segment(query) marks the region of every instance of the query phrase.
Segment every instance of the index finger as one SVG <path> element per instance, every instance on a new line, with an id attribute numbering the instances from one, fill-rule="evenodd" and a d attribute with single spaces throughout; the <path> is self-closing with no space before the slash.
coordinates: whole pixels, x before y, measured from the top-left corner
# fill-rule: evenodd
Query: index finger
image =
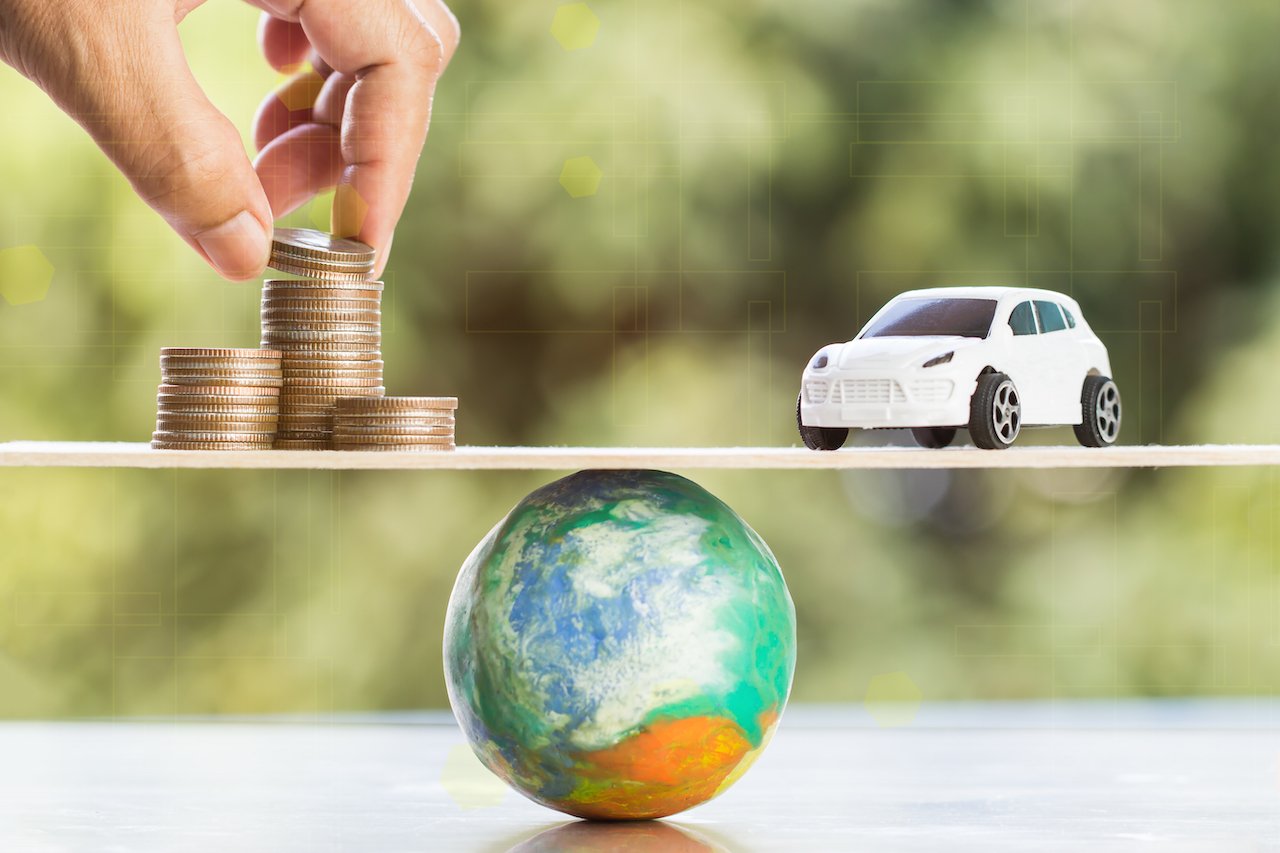
<path id="1" fill-rule="evenodd" d="M 333 223 L 335 234 L 359 238 L 379 250 L 379 274 L 386 262 L 385 251 L 404 207 L 427 131 L 435 85 L 447 61 L 447 47 L 440 34 L 412 0 L 251 0 L 254 4 L 281 19 L 300 23 L 308 41 L 321 59 L 333 69 L 356 80 L 348 96 L 340 134 L 340 149 L 344 165 L 335 196 Z"/>

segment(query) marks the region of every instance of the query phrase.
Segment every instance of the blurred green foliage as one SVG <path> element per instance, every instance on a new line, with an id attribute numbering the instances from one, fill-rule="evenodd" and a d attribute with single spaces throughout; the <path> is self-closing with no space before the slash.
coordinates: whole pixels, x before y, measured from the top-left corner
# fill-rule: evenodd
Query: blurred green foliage
<path id="1" fill-rule="evenodd" d="M 390 392 L 460 395 L 460 440 L 478 444 L 792 444 L 795 389 L 804 359 L 822 343 L 847 338 L 886 297 L 911 287 L 950 283 L 1027 283 L 1073 292 L 1109 346 L 1128 408 L 1122 442 L 1277 442 L 1279 334 L 1272 234 L 1280 224 L 1279 159 L 1272 153 L 1280 7 L 1254 0 L 1222 6 L 1179 0 L 936 3 L 923 0 L 765 0 L 588 4 L 601 21 L 594 43 L 569 52 L 551 35 L 555 1 L 457 0 L 465 41 L 437 96 L 435 123 L 388 270 L 385 352 Z M 1276 472 L 1250 469 L 1152 472 L 706 473 L 696 478 L 741 512 L 779 554 L 801 620 L 797 699 L 859 702 L 876 674 L 905 672 L 927 699 L 1274 692 L 1280 654 Z M 445 705 L 439 658 L 443 612 L 457 566 L 508 507 L 551 475 L 512 473 L 377 474 L 8 470 L 0 474 L 0 716 L 400 708 Z M 0 91 L 10 122 L 1 145 L 0 248 L 37 245 L 56 269 L 45 299 L 0 307 L 0 438 L 145 440 L 152 426 L 159 346 L 256 346 L 258 290 L 219 282 L 133 193 L 77 128 L 28 83 L 4 71 Z M 213 0 L 182 25 L 194 69 L 214 99 L 246 132 L 259 97 L 278 81 L 256 54 L 253 11 L 229 0 Z M 589 157 L 603 173 L 595 192 L 566 192 L 566 162 Z M 290 217 L 298 225 L 325 221 L 324 201 Z M 1057 430 L 1027 440 L 1071 441 Z"/>

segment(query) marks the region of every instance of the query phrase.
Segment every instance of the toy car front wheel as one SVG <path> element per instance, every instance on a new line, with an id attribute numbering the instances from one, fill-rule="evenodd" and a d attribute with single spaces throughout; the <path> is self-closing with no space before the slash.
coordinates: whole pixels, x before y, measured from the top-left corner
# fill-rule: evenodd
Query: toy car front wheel
<path id="1" fill-rule="evenodd" d="M 831 428 L 811 426 L 806 426 L 801 419 L 800 404 L 800 397 L 797 398 L 796 419 L 801 438 L 806 447 L 812 450 L 831 451 L 840 449 L 847 439 L 849 431 L 847 428 Z"/>
<path id="2" fill-rule="evenodd" d="M 987 449 L 1003 449 L 1012 444 L 1019 434 L 1022 422 L 1020 396 L 1012 380 L 1006 374 L 993 372 L 981 375 L 971 401 L 970 434 L 976 447 Z"/>
<path id="3" fill-rule="evenodd" d="M 949 446 L 953 441 L 957 432 L 956 428 L 936 427 L 925 427 L 921 428 L 913 428 L 911 432 L 914 439 L 918 445 L 925 448 L 940 449 Z"/>
<path id="4" fill-rule="evenodd" d="M 1086 378 L 1081 394 L 1082 422 L 1073 429 L 1080 444 L 1087 447 L 1104 447 L 1112 445 L 1118 437 L 1121 421 L 1121 398 L 1116 383 L 1109 377 L 1094 375 Z"/>

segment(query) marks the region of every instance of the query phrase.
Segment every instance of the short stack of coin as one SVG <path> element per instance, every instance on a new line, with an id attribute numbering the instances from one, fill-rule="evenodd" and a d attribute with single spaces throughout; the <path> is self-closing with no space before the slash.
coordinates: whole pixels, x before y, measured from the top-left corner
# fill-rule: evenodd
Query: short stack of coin
<path id="1" fill-rule="evenodd" d="M 281 397 L 281 413 L 276 447 L 280 449 L 327 449 L 331 446 L 334 404 L 338 398 L 385 395 L 381 349 L 381 281 L 308 279 L 304 280 L 268 280 L 264 286 L 262 306 L 262 346 L 281 350 L 284 381 Z"/>
<path id="2" fill-rule="evenodd" d="M 276 433 L 283 374 L 280 352 L 266 349 L 163 348 L 160 356 L 162 381 L 159 387 L 157 425 L 152 440 L 152 448 L 180 450 L 226 450 L 271 449 Z"/>
<path id="3" fill-rule="evenodd" d="M 458 400 L 452 397 L 390 397 L 374 398 L 348 397 L 337 401 L 334 430 L 334 449 L 364 451 L 446 451 L 455 449 L 455 416 Z"/>

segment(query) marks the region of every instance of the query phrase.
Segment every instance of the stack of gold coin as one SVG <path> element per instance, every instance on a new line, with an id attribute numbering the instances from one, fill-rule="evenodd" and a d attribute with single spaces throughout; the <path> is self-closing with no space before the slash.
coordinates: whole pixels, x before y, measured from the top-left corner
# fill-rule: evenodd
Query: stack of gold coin
<path id="1" fill-rule="evenodd" d="M 157 426 L 152 438 L 152 447 L 159 449 L 216 450 L 271 449 L 275 438 L 283 376 L 280 352 L 266 349 L 165 348 L 160 351 L 162 383 L 159 387 Z"/>
<path id="2" fill-rule="evenodd" d="M 268 280 L 264 286 L 262 309 L 262 346 L 281 350 L 284 383 L 281 394 L 281 412 L 276 447 L 280 449 L 330 449 L 332 436 L 334 404 L 338 398 L 385 395 L 381 350 L 381 282 L 309 279 L 303 280 Z"/>
<path id="3" fill-rule="evenodd" d="M 453 397 L 349 397 L 338 400 L 336 408 L 333 443 L 336 450 L 382 451 L 446 451 L 455 449 L 455 413 L 459 402 Z"/>

